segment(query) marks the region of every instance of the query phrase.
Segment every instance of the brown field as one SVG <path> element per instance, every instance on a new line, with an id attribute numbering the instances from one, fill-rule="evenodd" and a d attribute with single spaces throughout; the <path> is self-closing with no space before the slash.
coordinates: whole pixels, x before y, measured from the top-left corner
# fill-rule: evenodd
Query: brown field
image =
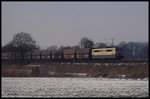
<path id="1" fill-rule="evenodd" d="M 53 62 L 54 63 L 47 62 L 29 63 L 31 64 L 22 65 L 19 63 L 10 62 L 4 63 L 3 61 L 2 66 L 2 77 L 81 77 L 79 76 L 88 77 L 103 77 L 114 78 L 119 77 L 124 78 L 122 77 L 129 78 L 147 78 L 149 75 L 149 62 L 139 62 L 121 63 L 70 63 L 64 62 L 66 63 L 61 62 L 57 63 Z M 46 71 L 44 73 L 39 70 L 39 66 L 35 66 L 33 67 L 28 65 L 35 65 L 35 64 L 47 66 Z"/>

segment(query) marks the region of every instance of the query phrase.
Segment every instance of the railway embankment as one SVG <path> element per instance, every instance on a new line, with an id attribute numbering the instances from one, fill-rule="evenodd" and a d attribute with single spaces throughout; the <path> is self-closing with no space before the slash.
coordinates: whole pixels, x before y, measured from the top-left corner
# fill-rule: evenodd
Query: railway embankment
<path id="1" fill-rule="evenodd" d="M 12 62 L 14 63 L 8 62 L 3 62 L 2 65 L 2 77 L 97 77 L 116 78 L 148 78 L 149 74 L 149 62 L 119 62 L 115 63 L 111 62 L 107 63 L 102 63 L 82 62 L 79 63 L 75 62 L 36 62 L 23 64 Z"/>

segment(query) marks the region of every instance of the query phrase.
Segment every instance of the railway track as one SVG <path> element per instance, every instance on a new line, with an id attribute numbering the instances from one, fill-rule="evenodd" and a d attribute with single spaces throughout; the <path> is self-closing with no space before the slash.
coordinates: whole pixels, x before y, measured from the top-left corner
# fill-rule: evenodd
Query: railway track
<path id="1" fill-rule="evenodd" d="M 43 63 L 135 63 L 148 62 L 148 60 L 16 60 L 18 61 L 12 60 L 2 60 L 2 63 L 9 63 L 7 64 L 12 63 L 19 63 L 23 64 L 34 63 L 38 64 Z"/>

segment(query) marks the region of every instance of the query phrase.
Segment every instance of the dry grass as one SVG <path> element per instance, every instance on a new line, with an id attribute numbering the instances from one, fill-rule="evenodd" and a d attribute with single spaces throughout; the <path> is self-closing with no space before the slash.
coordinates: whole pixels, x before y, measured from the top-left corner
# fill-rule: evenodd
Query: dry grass
<path id="1" fill-rule="evenodd" d="M 118 76 L 119 75 L 126 75 L 126 77 L 131 78 L 145 78 L 149 76 L 148 69 L 149 69 L 148 66 L 149 63 L 148 62 L 130 63 L 94 63 L 55 63 L 46 62 L 42 63 L 38 63 L 40 64 L 48 66 L 48 72 L 54 72 L 58 74 L 52 76 L 59 77 L 63 77 L 68 76 L 72 77 L 72 75 L 67 75 L 64 73 L 86 73 L 90 75 L 88 76 L 95 77 L 101 77 L 99 76 L 113 78 Z M 39 71 L 35 72 L 33 72 L 33 70 L 31 67 L 23 66 L 19 64 L 14 63 L 14 64 L 7 63 L 2 63 L 2 76 L 5 77 L 41 77 L 49 76 L 47 77 L 51 76 L 47 74 L 40 74 Z M 22 71 L 22 70 L 26 70 L 27 71 Z"/>

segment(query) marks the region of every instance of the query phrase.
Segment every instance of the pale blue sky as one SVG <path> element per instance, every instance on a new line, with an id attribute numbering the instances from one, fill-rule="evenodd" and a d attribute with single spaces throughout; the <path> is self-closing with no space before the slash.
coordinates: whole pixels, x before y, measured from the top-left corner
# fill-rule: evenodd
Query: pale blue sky
<path id="1" fill-rule="evenodd" d="M 2 2 L 2 45 L 6 44 L 13 39 L 13 35 L 20 32 L 24 32 L 31 33 L 32 36 L 42 48 L 46 48 L 51 45 L 65 45 L 63 46 L 69 45 L 74 46 L 72 45 L 77 45 L 81 38 L 82 37 L 86 37 L 90 38 L 95 42 L 106 42 L 106 41 L 110 42 L 113 37 L 116 45 L 117 44 L 122 41 L 130 42 L 131 41 L 148 42 L 148 2 Z"/>

